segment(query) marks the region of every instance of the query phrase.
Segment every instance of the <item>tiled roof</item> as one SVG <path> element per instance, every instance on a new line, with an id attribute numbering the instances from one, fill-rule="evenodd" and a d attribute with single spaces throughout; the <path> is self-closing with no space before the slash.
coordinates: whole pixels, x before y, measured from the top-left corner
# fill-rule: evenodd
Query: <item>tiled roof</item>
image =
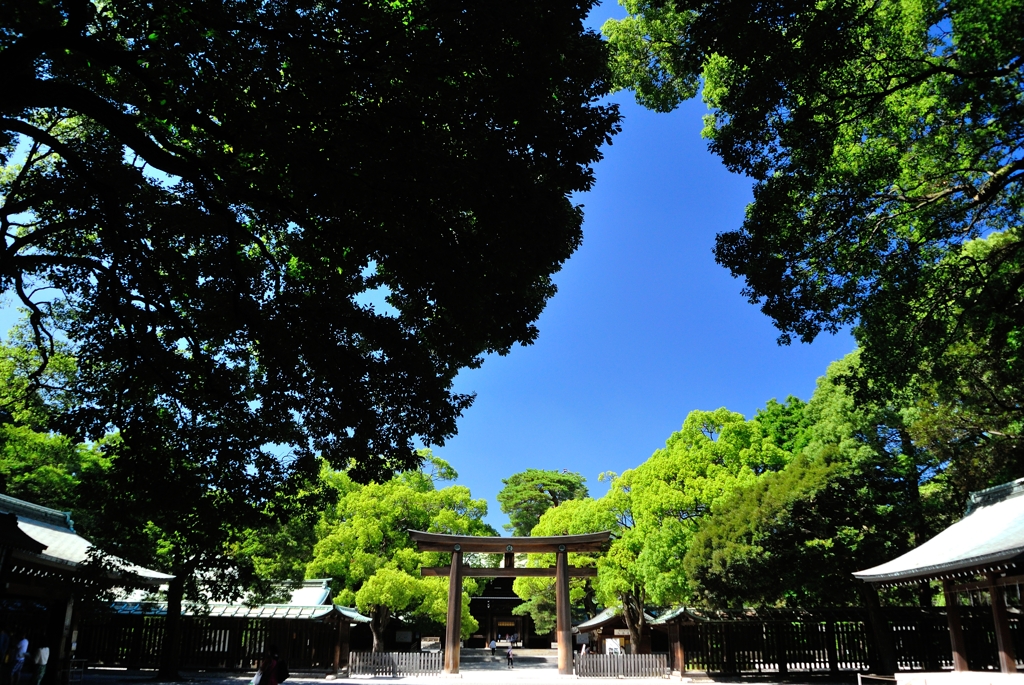
<path id="1" fill-rule="evenodd" d="M 300 587 L 292 590 L 289 604 L 294 605 L 301 605 L 308 606 L 325 604 L 330 596 L 330 579 L 311 579 L 303 581 Z"/>
<path id="2" fill-rule="evenodd" d="M 606 609 L 587 621 L 581 623 L 573 627 L 573 632 L 590 632 L 596 630 L 613 621 L 619 618 L 622 610 L 618 607 L 612 607 Z M 644 617 L 649 624 L 656 619 L 645 612 Z"/>
<path id="3" fill-rule="evenodd" d="M 39 562 L 53 566 L 74 567 L 86 561 L 93 546 L 89 541 L 75 533 L 70 514 L 19 500 L 5 495 L 0 495 L 0 513 L 12 513 L 16 515 L 18 527 L 21 531 L 44 546 L 43 552 L 15 551 L 14 556 L 23 560 Z M 156 583 L 169 581 L 173 576 L 134 565 L 115 558 L 110 559 L 126 573 L 135 574 L 145 582 Z"/>
<path id="4" fill-rule="evenodd" d="M 355 623 L 370 623 L 370 618 L 362 615 L 354 609 L 331 604 L 315 605 L 274 604 L 250 606 L 242 604 L 212 603 L 204 607 L 195 607 L 183 606 L 182 615 L 195 616 L 248 618 L 301 619 L 316 620 L 337 612 Z M 145 615 L 166 615 L 168 605 L 163 602 L 116 602 L 111 605 L 114 612 L 120 614 Z"/>

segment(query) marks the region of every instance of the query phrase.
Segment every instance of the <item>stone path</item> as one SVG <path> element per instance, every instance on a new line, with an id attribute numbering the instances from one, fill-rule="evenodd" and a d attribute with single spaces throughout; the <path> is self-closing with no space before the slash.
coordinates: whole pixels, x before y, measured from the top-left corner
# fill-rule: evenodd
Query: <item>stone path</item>
<path id="1" fill-rule="evenodd" d="M 821 677 L 811 677 L 780 682 L 767 677 L 727 678 L 709 678 L 702 673 L 690 673 L 682 680 L 677 674 L 670 679 L 609 679 L 593 678 L 580 679 L 573 676 L 559 676 L 556 668 L 548 664 L 524 664 L 508 670 L 502 663 L 482 662 L 465 665 L 456 676 L 376 677 L 328 678 L 294 674 L 285 685 L 344 685 L 348 683 L 363 685 L 384 685 L 391 683 L 398 685 L 501 685 L 507 683 L 523 683 L 527 685 L 568 685 L 572 683 L 602 685 L 649 685 L 688 682 L 698 685 L 709 685 L 731 683 L 735 685 L 837 685 L 841 684 L 855 685 L 856 677 L 837 680 Z M 185 681 L 171 682 L 158 680 L 153 672 L 139 671 L 129 672 L 123 669 L 89 669 L 81 685 L 248 685 L 252 675 L 246 676 L 212 672 L 184 673 Z"/>

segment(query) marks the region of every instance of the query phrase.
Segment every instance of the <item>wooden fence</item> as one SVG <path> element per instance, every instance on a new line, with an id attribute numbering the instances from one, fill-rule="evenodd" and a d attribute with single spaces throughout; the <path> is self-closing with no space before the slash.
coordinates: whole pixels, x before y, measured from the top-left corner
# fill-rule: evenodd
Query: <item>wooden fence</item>
<path id="1" fill-rule="evenodd" d="M 443 653 L 439 652 L 352 652 L 349 659 L 349 675 L 393 676 L 391 677 L 441 674 Z"/>
<path id="2" fill-rule="evenodd" d="M 575 654 L 574 665 L 575 674 L 579 677 L 613 677 L 636 678 L 669 677 L 670 671 L 666 654 Z"/>
<path id="3" fill-rule="evenodd" d="M 869 672 L 876 663 L 874 642 L 865 612 L 857 609 L 824 611 L 819 613 L 775 612 L 764 616 L 701 621 L 679 624 L 686 669 L 728 674 L 761 673 L 810 673 Z M 947 620 L 943 608 L 888 608 L 883 611 L 892 634 L 899 671 L 935 671 L 952 669 L 952 659 Z M 962 608 L 960 612 L 971 670 L 998 670 L 993 620 L 987 607 Z M 1011 617 L 1011 629 L 1019 664 L 1024 665 L 1024 633 L 1015 617 Z"/>
<path id="4" fill-rule="evenodd" d="M 263 652 L 270 645 L 276 646 L 281 657 L 287 660 L 290 670 L 332 670 L 335 647 L 338 641 L 338 627 L 336 623 L 307 620 L 185 616 L 181 623 L 181 668 L 189 670 L 251 670 L 257 668 Z M 164 638 L 164 616 L 112 615 L 80 625 L 76 656 L 92 665 L 117 666 L 132 668 L 154 668 L 158 666 Z"/>

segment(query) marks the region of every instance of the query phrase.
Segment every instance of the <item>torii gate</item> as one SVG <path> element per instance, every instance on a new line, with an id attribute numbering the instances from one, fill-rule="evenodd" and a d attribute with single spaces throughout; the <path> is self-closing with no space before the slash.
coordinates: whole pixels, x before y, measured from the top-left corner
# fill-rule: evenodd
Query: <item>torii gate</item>
<path id="1" fill-rule="evenodd" d="M 452 560 L 450 567 L 427 567 L 420 569 L 423 576 L 450 576 L 445 649 L 443 671 L 454 675 L 459 672 L 461 625 L 462 577 L 556 577 L 556 630 L 558 649 L 558 668 L 560 674 L 571 675 L 573 671 L 572 661 L 571 622 L 569 595 L 569 577 L 596 577 L 596 569 L 568 566 L 568 553 L 605 551 L 610 539 L 610 531 L 589 534 L 542 537 L 485 537 L 439 534 L 410 530 L 410 537 L 415 541 L 419 551 L 451 552 Z M 504 553 L 504 568 L 476 568 L 462 565 L 464 552 Z M 514 568 L 515 553 L 555 553 L 556 566 L 545 568 Z"/>

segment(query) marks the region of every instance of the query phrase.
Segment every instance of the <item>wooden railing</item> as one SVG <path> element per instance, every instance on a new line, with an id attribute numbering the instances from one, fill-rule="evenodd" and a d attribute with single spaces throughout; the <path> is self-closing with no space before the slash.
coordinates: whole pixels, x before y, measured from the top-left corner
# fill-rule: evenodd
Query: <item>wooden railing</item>
<path id="1" fill-rule="evenodd" d="M 440 674 L 442 669 L 442 660 L 443 656 L 441 652 L 352 652 L 349 659 L 349 675 L 393 676 L 391 677 L 422 675 Z"/>
<path id="2" fill-rule="evenodd" d="M 815 673 L 870 672 L 876 660 L 874 639 L 865 610 L 850 608 L 803 612 L 775 610 L 758 617 L 714 618 L 680 625 L 679 631 L 685 660 L 684 669 L 726 674 L 789 673 Z M 897 656 L 897 666 L 900 671 L 938 671 L 952 669 L 948 627 L 943 608 L 889 607 L 883 609 Z M 962 607 L 961 618 L 971 670 L 986 670 L 998 667 L 992 618 L 988 607 Z M 1024 666 L 1024 622 L 1011 616 L 1011 636 L 1018 649 L 1018 665 Z M 679 670 L 680 665 L 672 663 L 673 670 Z"/>
<path id="3" fill-rule="evenodd" d="M 668 665 L 667 656 L 663 654 L 590 654 L 580 655 L 576 654 L 574 660 L 575 674 L 579 677 L 603 677 L 646 678 L 657 677 L 668 678 L 670 673 Z"/>
<path id="4" fill-rule="evenodd" d="M 270 619 L 184 616 L 181 623 L 180 668 L 188 670 L 256 670 L 267 645 L 276 645 L 292 671 L 304 670 L 327 671 L 333 668 L 334 651 L 339 638 L 336 624 L 296 619 Z M 81 624 L 76 656 L 92 665 L 134 668 L 153 668 L 159 666 L 165 631 L 165 616 L 111 615 Z"/>

